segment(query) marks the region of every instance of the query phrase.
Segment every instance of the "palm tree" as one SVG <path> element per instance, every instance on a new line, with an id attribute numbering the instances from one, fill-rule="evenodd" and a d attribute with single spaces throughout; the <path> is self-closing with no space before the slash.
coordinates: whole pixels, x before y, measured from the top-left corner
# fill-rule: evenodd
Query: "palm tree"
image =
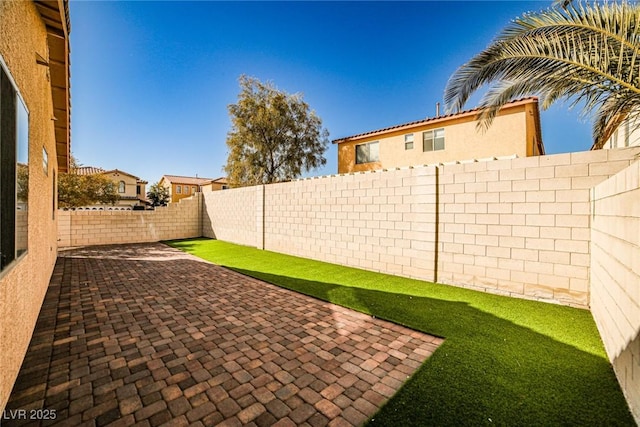
<path id="1" fill-rule="evenodd" d="M 550 9 L 536 13 L 526 14 L 515 20 L 484 50 L 458 69 L 449 80 L 445 93 L 445 102 L 449 113 L 461 110 L 471 94 L 484 85 L 490 85 L 482 100 L 479 126 L 486 130 L 502 105 L 514 99 L 537 94 L 544 110 L 560 99 L 570 100 L 573 106 L 582 103 L 584 115 L 594 114 L 593 132 L 594 148 L 601 148 L 612 133 L 627 118 L 638 117 L 640 110 L 640 6 L 624 2 L 615 4 L 577 3 L 559 0 Z"/>

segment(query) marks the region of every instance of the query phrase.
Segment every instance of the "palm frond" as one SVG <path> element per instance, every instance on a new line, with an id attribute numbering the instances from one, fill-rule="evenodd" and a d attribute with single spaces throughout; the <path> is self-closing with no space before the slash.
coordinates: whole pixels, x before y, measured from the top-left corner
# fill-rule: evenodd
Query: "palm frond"
<path id="1" fill-rule="evenodd" d="M 632 114 L 640 103 L 640 24 L 640 6 L 626 3 L 614 4 L 590 5 L 570 3 L 564 10 L 554 8 L 535 14 L 529 14 L 517 19 L 502 32 L 491 45 L 457 70 L 448 82 L 444 97 L 447 112 L 460 111 L 473 92 L 488 84 L 489 89 L 481 102 L 481 107 L 488 109 L 481 114 L 482 122 L 481 127 L 488 127 L 502 105 L 518 97 L 536 95 L 540 97 L 543 108 L 547 108 L 559 99 L 571 99 L 574 104 L 582 104 L 586 115 L 605 108 L 598 118 L 612 120 L 622 112 Z M 604 106 L 618 105 L 607 100 L 613 96 L 629 100 L 624 108 L 620 107 L 613 116 Z M 594 125 L 594 138 L 599 141 L 608 127 L 602 124 Z"/>

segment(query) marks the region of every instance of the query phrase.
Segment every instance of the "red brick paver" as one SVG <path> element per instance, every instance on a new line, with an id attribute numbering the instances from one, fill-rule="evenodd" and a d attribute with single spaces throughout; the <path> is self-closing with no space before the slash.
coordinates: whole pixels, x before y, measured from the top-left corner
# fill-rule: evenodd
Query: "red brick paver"
<path id="1" fill-rule="evenodd" d="M 1 425 L 149 425 L 358 425 L 367 420 L 443 340 L 259 281 L 204 261 L 159 243 L 81 248 L 60 253 L 27 355 L 2 419 Z M 53 414 L 54 420 L 43 421 L 29 418 Z"/>

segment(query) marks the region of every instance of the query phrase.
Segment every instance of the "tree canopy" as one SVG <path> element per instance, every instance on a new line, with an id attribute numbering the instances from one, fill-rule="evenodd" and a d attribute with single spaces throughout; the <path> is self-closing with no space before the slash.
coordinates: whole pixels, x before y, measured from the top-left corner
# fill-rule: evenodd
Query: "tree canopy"
<path id="1" fill-rule="evenodd" d="M 324 155 L 328 145 L 328 131 L 322 128 L 321 120 L 303 99 L 301 94 L 288 94 L 278 90 L 270 83 L 265 84 L 254 78 L 242 75 L 239 80 L 241 89 L 237 103 L 228 106 L 232 122 L 232 128 L 227 137 L 226 141 L 229 151 L 227 163 L 224 169 L 231 186 L 253 185 L 291 180 L 306 172 L 327 164 Z"/>
<path id="2" fill-rule="evenodd" d="M 161 206 L 166 206 L 170 199 L 169 191 L 168 188 L 156 182 L 150 186 L 149 190 L 147 193 L 147 197 L 154 207 Z"/>
<path id="3" fill-rule="evenodd" d="M 600 148 L 623 121 L 638 116 L 640 108 L 640 5 L 628 3 L 579 3 L 559 0 L 548 10 L 526 14 L 509 24 L 488 47 L 458 69 L 449 80 L 445 93 L 445 102 L 450 113 L 461 110 L 471 94 L 486 84 L 489 88 L 481 102 L 480 127 L 488 127 L 502 105 L 519 97 L 539 95 L 542 108 L 546 109 L 559 99 L 570 100 L 572 106 L 581 105 L 585 115 L 594 114 L 593 132 L 594 148 Z"/>
<path id="4" fill-rule="evenodd" d="M 106 176 L 101 174 L 81 175 L 76 174 L 75 171 L 79 166 L 76 159 L 71 157 L 70 173 L 60 173 L 58 183 L 58 203 L 60 208 L 74 208 L 96 204 L 107 204 L 114 205 L 119 199 L 119 195 L 117 191 L 116 184 Z"/>

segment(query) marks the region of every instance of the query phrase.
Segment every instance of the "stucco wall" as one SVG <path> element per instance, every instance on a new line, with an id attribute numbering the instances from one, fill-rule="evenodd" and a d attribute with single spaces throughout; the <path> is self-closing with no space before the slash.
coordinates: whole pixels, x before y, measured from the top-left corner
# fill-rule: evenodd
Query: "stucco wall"
<path id="1" fill-rule="evenodd" d="M 640 424 L 640 160 L 593 189 L 591 256 L 591 309 L 608 354 L 636 421 Z"/>
<path id="2" fill-rule="evenodd" d="M 201 207 L 201 200 L 200 196 L 190 198 L 181 200 L 177 203 L 172 203 L 164 207 L 159 207 L 152 211 L 58 211 L 60 247 L 147 242 L 185 238 L 202 236 L 200 211 Z"/>
<path id="3" fill-rule="evenodd" d="M 477 131 L 475 115 L 427 124 L 408 129 L 360 138 L 354 141 L 339 143 L 338 148 L 338 173 L 356 172 L 386 168 L 391 168 L 492 157 L 500 157 L 514 155 L 525 157 L 532 154 L 535 129 L 533 118 L 535 113 L 534 103 L 511 107 L 496 117 L 491 127 L 484 132 Z M 355 145 L 379 141 L 379 162 L 355 164 Z M 444 128 L 445 150 L 423 152 L 423 132 L 427 130 Z M 405 150 L 405 134 L 413 134 L 414 140 L 413 149 Z"/>
<path id="4" fill-rule="evenodd" d="M 0 409 L 5 406 L 28 346 L 56 258 L 57 246 L 56 224 L 53 215 L 53 176 L 55 171 L 57 175 L 55 138 L 51 94 L 48 77 L 48 68 L 37 64 L 36 53 L 48 59 L 48 51 L 45 28 L 32 2 L 0 2 L 0 54 L 16 84 L 29 112 L 29 166 L 28 253 L 0 274 Z M 43 168 L 43 147 L 47 150 L 49 159 L 47 175 Z"/>

